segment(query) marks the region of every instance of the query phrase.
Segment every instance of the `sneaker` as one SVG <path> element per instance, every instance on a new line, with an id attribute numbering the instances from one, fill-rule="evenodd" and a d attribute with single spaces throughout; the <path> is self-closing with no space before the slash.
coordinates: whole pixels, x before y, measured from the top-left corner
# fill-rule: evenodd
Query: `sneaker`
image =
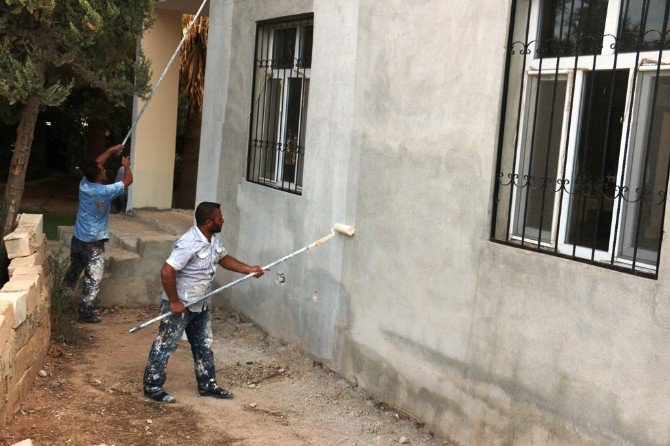
<path id="1" fill-rule="evenodd" d="M 102 319 L 98 316 L 92 313 L 88 314 L 80 314 L 78 317 L 77 322 L 82 323 L 100 323 Z"/>
<path id="2" fill-rule="evenodd" d="M 226 390 L 218 386 L 216 382 L 211 382 L 205 387 L 199 387 L 198 392 L 200 396 L 210 396 L 215 398 L 228 399 L 233 397 L 233 393 Z"/>
<path id="3" fill-rule="evenodd" d="M 164 391 L 160 391 L 152 393 L 145 390 L 144 395 L 150 398 L 155 401 L 165 403 L 175 403 L 176 399 Z"/>

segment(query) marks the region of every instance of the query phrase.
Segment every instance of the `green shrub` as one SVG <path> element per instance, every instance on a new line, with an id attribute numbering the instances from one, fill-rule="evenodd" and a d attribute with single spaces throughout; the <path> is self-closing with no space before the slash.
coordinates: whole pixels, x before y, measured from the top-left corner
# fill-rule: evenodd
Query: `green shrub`
<path id="1" fill-rule="evenodd" d="M 76 327 L 76 301 L 73 290 L 67 287 L 62 284 L 63 279 L 69 268 L 69 260 L 60 250 L 57 252 L 50 252 L 48 260 L 52 276 L 51 291 L 51 322 L 53 339 L 71 345 L 77 345 L 80 341 Z"/>

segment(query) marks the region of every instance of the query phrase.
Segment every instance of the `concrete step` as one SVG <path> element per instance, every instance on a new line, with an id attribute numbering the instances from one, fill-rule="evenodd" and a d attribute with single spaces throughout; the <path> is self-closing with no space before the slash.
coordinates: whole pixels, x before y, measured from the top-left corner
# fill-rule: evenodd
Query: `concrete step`
<path id="1" fill-rule="evenodd" d="M 133 213 L 111 214 L 109 222 L 110 240 L 105 246 L 105 273 L 97 301 L 99 305 L 145 306 L 156 304 L 162 289 L 160 278 L 160 270 L 171 251 L 173 245 L 177 238 L 193 224 L 185 218 L 185 214 L 157 211 L 151 211 L 142 221 Z M 69 249 L 74 227 L 58 227 L 58 240 L 62 243 L 61 254 L 69 258 Z M 177 234 L 168 232 L 153 224 L 159 220 L 164 222 L 162 226 Z M 160 212 L 165 218 L 155 214 Z"/>
<path id="2" fill-rule="evenodd" d="M 130 274 L 137 269 L 137 265 L 141 258 L 139 254 L 124 249 L 118 246 L 106 244 L 105 249 L 105 272 L 110 273 L 114 272 L 122 274 Z M 67 245 L 59 241 L 49 241 L 47 245 L 47 249 L 54 253 L 59 253 L 64 259 L 69 259 L 70 253 L 69 238 Z"/>
<path id="3" fill-rule="evenodd" d="M 141 255 L 145 254 L 152 255 L 157 253 L 151 251 L 158 250 L 158 255 L 162 255 L 167 251 L 168 256 L 174 243 L 178 237 L 174 235 L 167 233 L 146 223 L 134 219 L 131 215 L 125 214 L 110 214 L 109 228 L 110 238 L 106 245 L 106 249 L 116 246 L 128 251 L 134 252 Z M 74 230 L 73 226 L 59 226 L 57 231 L 58 235 L 58 240 L 65 246 L 70 246 Z"/>
<path id="4" fill-rule="evenodd" d="M 69 248 L 71 244 L 71 239 L 74 231 L 74 227 L 70 226 L 58 226 L 57 231 L 57 238 L 60 243 L 64 246 Z"/>
<path id="5" fill-rule="evenodd" d="M 167 233 L 178 237 L 185 233 L 190 227 L 194 225 L 194 210 L 182 209 L 170 209 L 166 210 L 146 209 L 136 209 L 126 213 L 133 216 L 137 220 L 150 225 Z"/>
<path id="6" fill-rule="evenodd" d="M 162 289 L 160 278 L 160 270 L 168 256 L 178 236 L 164 231 L 136 218 L 129 213 L 110 215 L 109 224 L 110 240 L 105 245 L 105 272 L 96 304 L 104 306 L 117 305 L 131 307 L 155 305 Z M 58 227 L 58 238 L 61 244 L 61 255 L 69 257 L 69 249 L 74 228 L 70 227 Z"/>
<path id="7" fill-rule="evenodd" d="M 119 305 L 129 307 L 142 307 L 156 304 L 161 288 L 159 269 L 150 273 L 142 272 L 139 266 L 143 261 L 138 254 L 113 245 L 106 245 L 105 250 L 105 271 L 96 303 L 96 305 L 103 306 Z M 54 253 L 59 253 L 64 259 L 69 259 L 70 248 L 57 241 L 48 243 L 48 249 Z"/>
<path id="8" fill-rule="evenodd" d="M 136 252 L 142 255 L 145 250 L 154 248 L 154 246 L 161 250 L 168 245 L 170 249 L 178 237 L 152 225 L 139 220 L 129 213 L 110 214 L 109 226 L 110 238 L 110 243 L 118 245 L 128 250 Z"/>

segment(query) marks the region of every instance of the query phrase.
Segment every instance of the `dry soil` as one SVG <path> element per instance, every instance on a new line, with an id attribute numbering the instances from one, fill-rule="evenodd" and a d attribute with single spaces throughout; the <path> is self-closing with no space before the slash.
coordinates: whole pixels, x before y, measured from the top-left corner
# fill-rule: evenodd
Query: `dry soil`
<path id="1" fill-rule="evenodd" d="M 170 361 L 166 388 L 177 400 L 177 404 L 159 404 L 142 396 L 141 377 L 150 346 L 156 334 L 155 324 L 133 335 L 128 332 L 131 327 L 154 316 L 150 310 L 112 308 L 103 311 L 101 324 L 78 326 L 83 342 L 78 348 L 55 343 L 51 347 L 44 368 L 46 376 L 38 376 L 31 391 L 12 422 L 0 435 L 0 446 L 6 446 L 30 437 L 37 445 L 260 445 L 446 445 L 448 441 L 435 436 L 424 425 L 373 399 L 367 393 L 303 354 L 296 346 L 273 338 L 239 316 L 218 310 L 214 312 L 215 354 L 219 384 L 235 393 L 233 400 L 220 400 L 197 396 L 189 345 L 185 340 Z"/>

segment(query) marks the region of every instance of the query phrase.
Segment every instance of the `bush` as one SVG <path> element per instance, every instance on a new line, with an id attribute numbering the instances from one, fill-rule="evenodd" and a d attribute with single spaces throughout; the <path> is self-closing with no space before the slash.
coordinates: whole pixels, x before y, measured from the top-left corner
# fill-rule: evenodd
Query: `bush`
<path id="1" fill-rule="evenodd" d="M 54 340 L 71 345 L 76 345 L 80 342 L 76 326 L 76 300 L 74 296 L 74 290 L 67 287 L 62 284 L 63 279 L 69 268 L 69 259 L 63 255 L 61 250 L 50 253 L 48 261 L 52 276 L 51 289 L 51 316 L 52 336 Z"/>

